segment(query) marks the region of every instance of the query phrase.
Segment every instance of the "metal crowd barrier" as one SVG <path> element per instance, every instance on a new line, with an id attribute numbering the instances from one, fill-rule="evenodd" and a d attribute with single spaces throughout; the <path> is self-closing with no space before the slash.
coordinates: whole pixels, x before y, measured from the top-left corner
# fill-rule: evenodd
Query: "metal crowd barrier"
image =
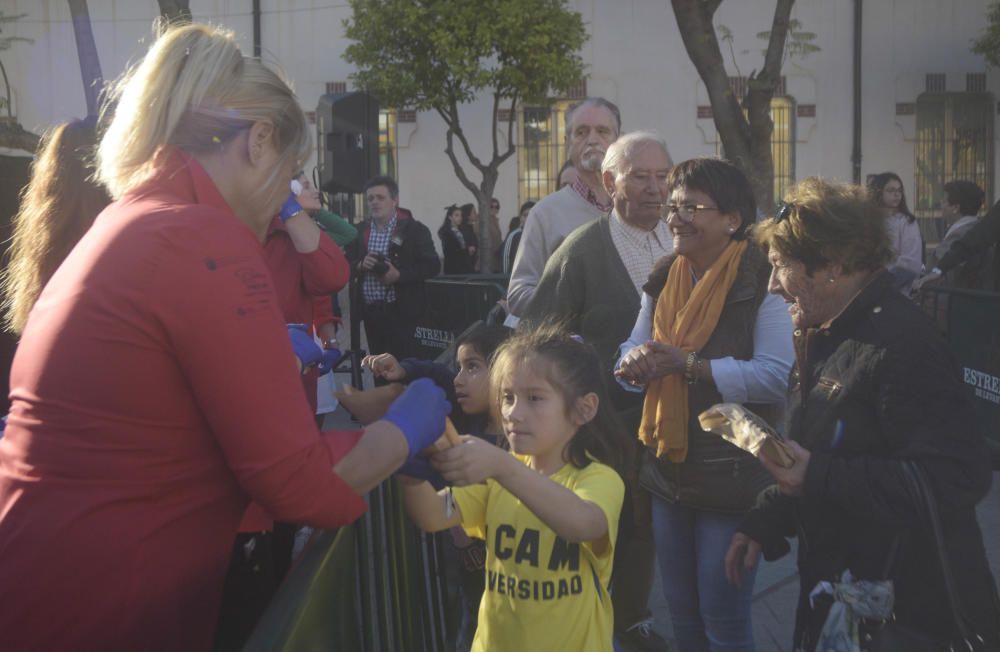
<path id="1" fill-rule="evenodd" d="M 485 320 L 496 302 L 505 297 L 508 278 L 501 274 L 472 274 L 468 275 L 442 275 L 426 281 L 426 293 L 427 299 L 424 316 L 418 324 L 414 335 L 417 346 L 417 357 L 424 359 L 434 359 L 446 349 L 456 337 L 476 321 Z"/>
<path id="2" fill-rule="evenodd" d="M 925 312 L 929 314 L 950 344 L 960 365 L 963 378 L 973 397 L 974 406 L 993 457 L 994 468 L 1000 469 L 1000 293 L 929 286 L 923 289 L 918 300 Z"/>
<path id="3" fill-rule="evenodd" d="M 448 648 L 448 624 L 446 617 L 441 553 L 442 535 L 428 535 L 416 529 L 404 513 L 401 493 L 394 480 L 388 480 L 370 493 L 368 513 L 352 525 L 336 530 L 318 531 L 288 574 L 244 649 L 248 652 L 302 652 L 339 650 L 365 652 L 434 652 Z"/>

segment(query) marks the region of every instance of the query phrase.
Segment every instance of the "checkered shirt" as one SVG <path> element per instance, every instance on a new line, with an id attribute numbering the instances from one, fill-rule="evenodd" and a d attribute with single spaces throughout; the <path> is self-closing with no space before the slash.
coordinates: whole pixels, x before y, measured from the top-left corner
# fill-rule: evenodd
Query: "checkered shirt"
<path id="1" fill-rule="evenodd" d="M 390 303 L 396 300 L 395 288 L 391 285 L 387 285 L 381 281 L 380 277 L 368 271 L 363 277 L 362 288 L 365 303 L 384 302 Z M 369 253 L 378 252 L 388 257 L 389 247 L 397 222 L 397 217 L 395 213 L 384 229 L 380 229 L 372 219 L 368 238 L 367 249 Z"/>
<path id="2" fill-rule="evenodd" d="M 637 291 L 640 292 L 656 262 L 660 258 L 672 252 L 673 246 L 672 238 L 664 222 L 659 220 L 654 229 L 647 231 L 624 222 L 618 215 L 616 211 L 612 211 L 608 221 L 613 243 Z"/>

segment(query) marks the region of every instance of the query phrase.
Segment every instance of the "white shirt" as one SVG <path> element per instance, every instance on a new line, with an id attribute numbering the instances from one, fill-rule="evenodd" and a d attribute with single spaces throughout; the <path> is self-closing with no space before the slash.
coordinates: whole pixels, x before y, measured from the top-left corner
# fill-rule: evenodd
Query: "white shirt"
<path id="1" fill-rule="evenodd" d="M 616 211 L 612 211 L 609 220 L 611 238 L 626 269 L 637 291 L 640 292 L 655 264 L 660 258 L 671 253 L 673 248 L 672 238 L 666 225 L 662 220 L 658 220 L 655 229 L 647 230 L 631 225 L 619 217 Z"/>
<path id="2" fill-rule="evenodd" d="M 792 334 L 794 329 L 784 299 L 777 295 L 767 294 L 759 307 L 754 327 L 753 343 L 754 353 L 750 360 L 738 360 L 732 357 L 725 357 L 706 361 L 710 366 L 715 384 L 724 402 L 743 403 L 782 403 L 786 400 L 787 385 L 790 371 L 795 359 Z M 656 300 L 643 291 L 640 311 L 629 339 L 620 346 L 616 368 L 620 365 L 622 356 L 635 347 L 643 344 L 652 339 L 654 313 Z M 629 391 L 638 392 L 644 391 L 644 387 L 635 386 L 617 378 L 620 385 Z"/>

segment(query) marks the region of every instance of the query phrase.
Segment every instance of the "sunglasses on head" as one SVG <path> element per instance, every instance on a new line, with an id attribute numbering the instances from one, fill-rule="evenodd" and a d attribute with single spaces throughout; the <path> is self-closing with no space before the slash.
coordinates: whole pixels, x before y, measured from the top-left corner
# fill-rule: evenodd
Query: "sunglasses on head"
<path id="1" fill-rule="evenodd" d="M 778 209 L 775 215 L 775 223 L 780 223 L 790 218 L 792 212 L 796 210 L 796 207 L 794 203 L 779 202 Z"/>

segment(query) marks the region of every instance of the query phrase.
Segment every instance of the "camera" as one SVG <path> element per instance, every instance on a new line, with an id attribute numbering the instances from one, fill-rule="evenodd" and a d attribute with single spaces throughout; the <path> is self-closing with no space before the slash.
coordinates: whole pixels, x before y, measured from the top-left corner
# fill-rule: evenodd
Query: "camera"
<path id="1" fill-rule="evenodd" d="M 385 255 L 379 252 L 371 252 L 371 254 L 377 261 L 371 266 L 371 272 L 379 276 L 383 275 L 390 269 Z"/>

